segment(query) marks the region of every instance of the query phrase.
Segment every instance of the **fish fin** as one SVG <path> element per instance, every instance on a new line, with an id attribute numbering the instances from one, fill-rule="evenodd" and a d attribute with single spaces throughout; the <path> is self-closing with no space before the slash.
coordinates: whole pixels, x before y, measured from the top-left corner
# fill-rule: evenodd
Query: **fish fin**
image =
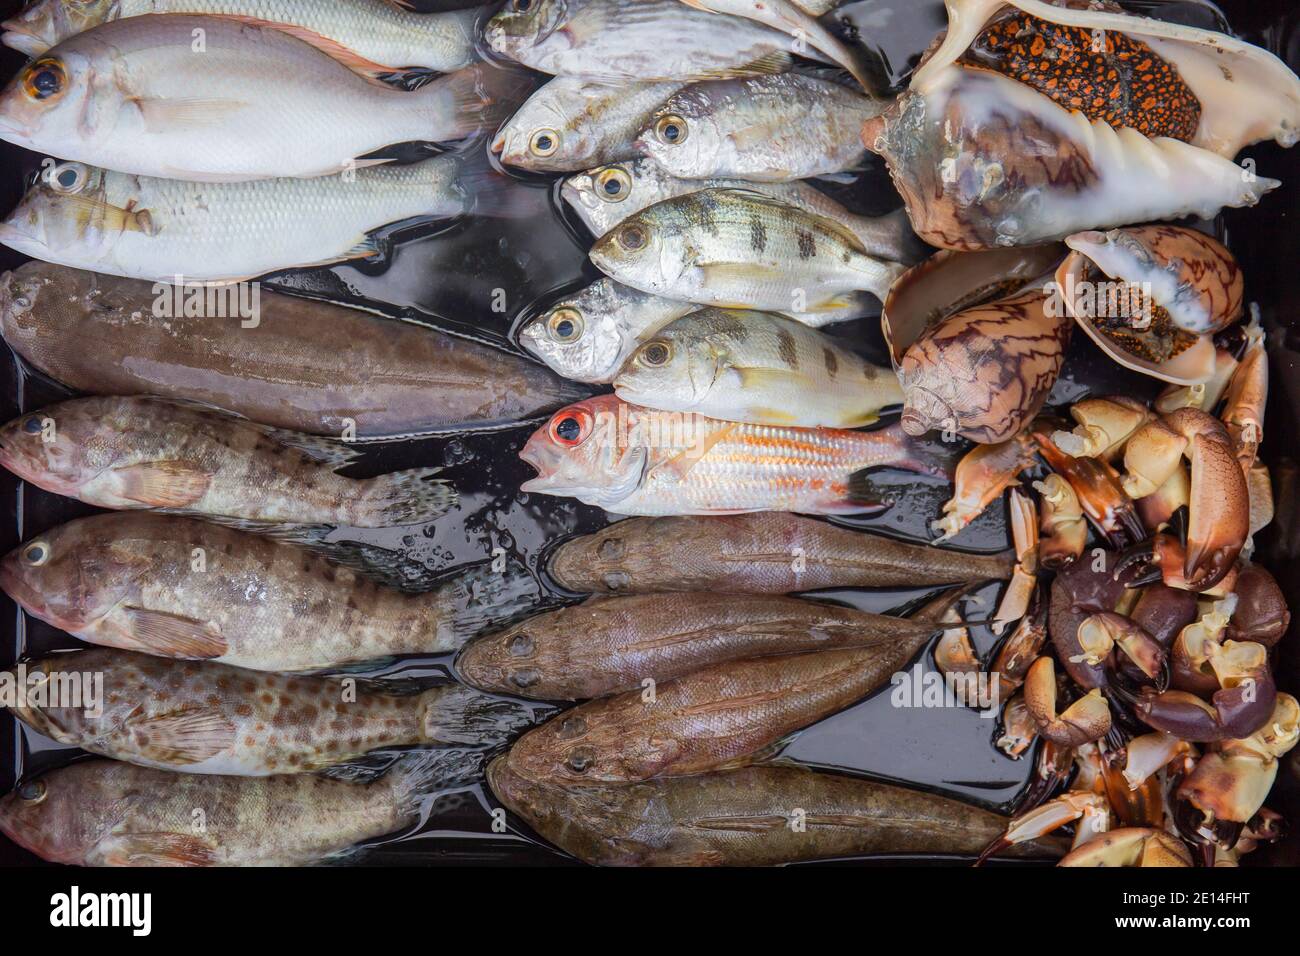
<path id="1" fill-rule="evenodd" d="M 439 790 L 462 785 L 481 778 L 486 762 L 487 751 L 455 748 L 441 748 L 403 752 L 386 770 L 382 779 L 391 787 L 397 804 L 403 812 L 414 813 L 426 796 Z"/>
<path id="2" fill-rule="evenodd" d="M 772 138 L 771 130 L 763 124 L 753 124 L 741 128 L 729 134 L 727 138 L 731 140 L 737 149 L 748 150 L 756 146 L 769 142 Z"/>
<path id="3" fill-rule="evenodd" d="M 194 619 L 168 613 L 128 606 L 121 608 L 127 619 L 130 635 L 140 650 L 157 655 L 185 659 L 209 659 L 223 656 L 228 650 L 228 643 L 217 629 L 211 625 Z"/>
<path id="4" fill-rule="evenodd" d="M 754 262 L 718 262 L 697 264 L 707 284 L 734 282 L 762 282 L 777 278 L 782 274 L 776 266 Z"/>
<path id="5" fill-rule="evenodd" d="M 539 585 L 528 572 L 515 562 L 508 563 L 504 571 L 494 571 L 488 562 L 471 567 L 445 581 L 437 590 L 437 601 L 446 608 L 439 632 L 440 645 L 437 650 L 443 652 L 458 649 L 469 639 L 492 627 L 499 627 L 512 618 L 532 608 L 541 596 Z"/>
<path id="6" fill-rule="evenodd" d="M 366 480 L 362 507 L 368 515 L 379 519 L 385 527 L 416 524 L 431 520 L 447 512 L 457 502 L 458 494 L 446 480 L 433 477 L 443 470 L 438 467 L 393 472 Z"/>
<path id="7" fill-rule="evenodd" d="M 183 508 L 201 499 L 206 492 L 212 476 L 193 463 L 172 460 L 151 462 L 114 469 L 113 473 L 121 483 L 121 494 L 128 499 L 150 506 L 169 508 Z"/>
<path id="8" fill-rule="evenodd" d="M 731 79 L 748 77 L 758 74 L 780 74 L 788 71 L 793 61 L 792 55 L 784 51 L 773 50 L 742 66 L 701 71 L 700 75 L 706 79 Z"/>
<path id="9" fill-rule="evenodd" d="M 414 92 L 431 117 L 432 127 L 429 138 L 435 142 L 453 141 L 496 129 L 517 110 L 534 88 L 534 81 L 521 70 L 479 64 L 475 64 L 443 76 Z"/>
<path id="10" fill-rule="evenodd" d="M 458 746 L 476 749 L 489 749 L 508 742 L 516 733 L 533 724 L 532 709 L 525 704 L 482 693 L 458 684 L 449 684 L 429 689 L 420 696 L 420 720 L 421 732 L 426 743 L 444 746 Z"/>
<path id="11" fill-rule="evenodd" d="M 218 713 L 209 710 L 189 708 L 139 720 L 131 720 L 121 731 L 135 740 L 141 733 L 145 736 L 151 757 L 158 757 L 166 762 L 183 765 L 197 764 L 229 750 L 235 739 L 236 728 L 230 721 Z"/>
<path id="12" fill-rule="evenodd" d="M 143 833 L 112 833 L 96 844 L 93 854 L 94 860 L 108 866 L 213 866 L 216 862 L 214 845 L 195 835 L 170 832 L 147 832 Z"/>
<path id="13" fill-rule="evenodd" d="M 162 133 L 205 129 L 226 118 L 231 114 L 248 107 L 248 103 L 240 100 L 213 98 L 158 98 L 136 97 L 131 101 L 141 113 L 145 131 L 149 133 Z"/>
<path id="14" fill-rule="evenodd" d="M 316 266 L 325 266 L 348 260 L 381 258 L 385 253 L 381 242 L 377 237 L 365 236 L 341 257 L 312 264 Z"/>
<path id="15" fill-rule="evenodd" d="M 465 214 L 478 217 L 497 218 L 534 219 L 547 213 L 549 202 L 546 191 L 532 188 L 502 173 L 492 166 L 486 151 L 474 151 L 461 161 L 456 181 L 457 186 L 469 204 Z"/>
<path id="16" fill-rule="evenodd" d="M 251 25 L 273 29 L 292 36 L 309 44 L 355 72 L 371 78 L 377 78 L 380 74 L 400 72 L 391 67 L 369 60 L 337 41 L 296 24 L 280 21 L 271 21 L 253 16 L 229 14 L 206 14 L 208 15 Z"/>
<path id="17" fill-rule="evenodd" d="M 362 455 L 361 451 L 337 439 L 266 426 L 257 426 L 270 438 L 280 444 L 294 448 L 316 461 L 325 465 L 336 471 L 356 461 Z"/>
<path id="18" fill-rule="evenodd" d="M 705 439 L 656 464 L 646 472 L 645 480 L 662 480 L 672 483 L 679 482 L 685 478 L 693 467 L 715 446 L 732 432 L 736 426 L 731 425 L 716 430 Z"/>

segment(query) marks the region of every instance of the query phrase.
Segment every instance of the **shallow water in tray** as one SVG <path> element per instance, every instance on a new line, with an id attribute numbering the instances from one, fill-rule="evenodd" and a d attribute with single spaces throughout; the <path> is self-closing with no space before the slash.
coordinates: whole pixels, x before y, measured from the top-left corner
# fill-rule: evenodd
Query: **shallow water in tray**
<path id="1" fill-rule="evenodd" d="M 380 263 L 278 275 L 270 283 L 287 291 L 359 305 L 515 350 L 511 335 L 537 308 L 599 276 L 584 254 L 592 239 L 559 201 L 554 178 L 517 175 L 512 185 L 511 206 L 519 215 L 395 232 L 390 252 Z M 570 536 L 595 530 L 610 520 L 602 511 L 569 500 L 519 494 L 517 487 L 533 473 L 516 454 L 538 423 L 503 430 L 373 446 L 355 467 L 356 475 L 442 463 L 461 494 L 460 509 L 429 526 L 381 532 L 337 531 L 335 539 L 366 543 L 420 571 L 440 571 L 489 558 L 499 547 L 539 578 L 538 605 L 572 600 L 547 584 L 541 570 L 544 549 Z M 993 748 L 998 723 L 964 708 L 909 709 L 892 706 L 889 689 L 797 735 L 784 755 L 812 764 L 908 782 L 994 807 L 1006 806 L 1024 786 L 1032 760 L 1012 761 Z M 522 825 L 505 834 L 491 833 L 492 796 L 480 785 L 436 796 L 419 830 L 384 841 L 359 859 L 365 863 L 439 861 L 559 862 L 565 858 L 539 843 Z M 941 2 L 868 2 L 854 5 L 851 19 L 885 60 L 891 80 L 898 82 L 945 21 Z M 4 547 L 89 511 L 85 506 L 23 486 L 7 475 L 0 479 L 0 502 L 6 521 Z M 899 476 L 892 483 L 897 502 L 889 512 L 850 524 L 917 541 L 930 539 L 928 527 L 946 498 L 944 487 Z M 1091 391 L 1141 393 L 1151 388 L 1103 359 L 1084 336 L 1075 336 L 1067 367 L 1051 401 L 1067 403 Z M 9 715 L 0 715 L 0 793 L 15 779 L 62 763 L 79 754 L 24 730 Z M 6 599 L 2 614 L 14 624 L 0 645 L 0 661 L 77 646 L 71 638 L 19 614 Z M 855 182 L 827 187 L 837 198 L 861 213 L 881 214 L 901 204 L 880 162 L 873 160 Z M 61 398 L 60 390 L 14 366 L 6 355 L 0 370 L 9 415 Z M 954 546 L 979 551 L 1000 550 L 1008 545 L 1002 506 L 993 507 L 957 538 Z M 8 209 L 41 157 L 5 146 L 0 154 L 0 197 Z M 867 610 L 907 608 L 924 592 L 841 591 L 827 596 Z M 829 330 L 865 355 L 884 361 L 879 324 L 871 317 Z M 394 663 L 374 676 L 440 677 L 450 671 L 450 658 L 424 658 Z M 1216 26 L 1214 9 L 1196 2 L 1165 5 L 1161 15 L 1205 26 Z M 994 606 L 997 586 L 978 592 L 973 611 Z M 992 647 L 993 635 L 978 626 L 972 633 L 981 653 Z M 7 50 L 2 71 L 8 77 L 21 59 Z M 927 650 L 915 666 L 933 668 Z M 18 259 L 2 249 L 5 268 Z M 0 1 L 0 12 L 8 13 L 14 4 Z"/>

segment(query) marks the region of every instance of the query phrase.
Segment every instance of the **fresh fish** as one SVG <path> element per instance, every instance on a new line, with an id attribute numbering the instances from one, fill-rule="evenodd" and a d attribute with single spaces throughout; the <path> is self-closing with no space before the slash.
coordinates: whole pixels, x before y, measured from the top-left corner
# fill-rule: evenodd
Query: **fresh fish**
<path id="1" fill-rule="evenodd" d="M 751 190 L 715 188 L 668 199 L 629 217 L 594 244 L 589 257 L 604 273 L 628 286 L 667 297 L 727 307 L 810 312 L 843 306 L 846 295 L 857 290 L 869 291 L 881 299 L 905 267 L 870 256 L 855 236 L 843 226 Z"/>
<path id="2" fill-rule="evenodd" d="M 862 779 L 786 766 L 749 767 L 695 776 L 655 779 L 632 785 L 554 787 L 536 783 L 512 772 L 504 755 L 488 765 L 487 780 L 497 798 L 547 840 L 588 864 L 623 866 L 761 866 L 845 857 L 892 854 L 976 856 L 1005 830 L 1008 819 L 942 796 Z M 1050 837 L 1014 846 L 1016 856 L 1044 859 L 1059 858 L 1069 847 L 1063 839 Z"/>
<path id="3" fill-rule="evenodd" d="M 541 172 L 567 172 L 634 157 L 638 151 L 634 143 L 654 109 L 683 86 L 680 82 L 618 83 L 565 76 L 553 78 L 535 93 L 498 132 L 491 146 L 505 164 Z"/>
<path id="4" fill-rule="evenodd" d="M 137 765 L 187 773 L 250 776 L 310 772 L 353 760 L 373 750 L 414 745 L 487 749 L 499 745 L 530 722 L 526 706 L 499 700 L 451 683 L 406 696 L 369 692 L 339 681 L 323 678 L 260 673 L 208 662 L 173 661 L 121 651 L 96 649 L 55 656 L 26 667 L 26 680 L 54 688 L 84 674 L 102 675 L 104 698 L 97 707 L 41 705 L 30 700 L 12 710 L 28 727 L 57 741 Z M 451 756 L 444 762 L 445 784 L 465 779 L 482 768 L 471 754 L 459 769 Z"/>
<path id="5" fill-rule="evenodd" d="M 459 180 L 463 162 L 453 155 L 445 155 L 404 166 L 381 166 L 310 179 L 286 178 L 249 183 L 206 183 L 128 175 L 72 162 L 50 166 L 0 227 L 0 242 L 33 258 L 114 275 L 159 281 L 218 282 L 247 279 L 283 269 L 323 265 L 380 255 L 379 245 L 366 234 L 387 224 L 415 217 L 450 218 L 472 212 L 474 199 Z"/>
<path id="6" fill-rule="evenodd" d="M 638 783 L 654 777 L 688 775 L 745 763 L 768 751 L 789 735 L 845 708 L 882 686 L 914 657 L 928 641 L 928 633 L 918 638 L 881 641 L 873 646 L 774 656 L 709 665 L 686 676 L 579 705 L 526 732 L 508 751 L 507 769 L 531 781 L 566 786 L 588 783 Z"/>
<path id="7" fill-rule="evenodd" d="M 523 326 L 519 336 L 521 345 L 559 374 L 576 381 L 595 383 L 610 383 L 640 343 L 669 323 L 698 310 L 699 306 L 644 293 L 605 278 L 560 301 Z M 860 317 L 870 308 L 859 296 L 841 310 L 789 315 L 796 321 L 812 327 Z"/>
<path id="8" fill-rule="evenodd" d="M 692 7 L 751 20 L 779 30 L 793 38 L 794 51 L 807 55 L 810 47 L 820 52 L 849 72 L 865 88 L 871 89 L 874 83 L 868 76 L 853 49 L 817 20 L 804 5 L 793 0 L 682 0 Z"/>
<path id="9" fill-rule="evenodd" d="M 950 454 L 936 444 L 923 444 L 904 435 L 896 424 L 871 432 L 767 426 L 722 421 L 692 414 L 658 412 L 626 404 L 611 394 L 581 402 L 560 411 L 531 437 L 519 455 L 540 473 L 520 487 L 522 491 L 574 497 L 620 515 L 722 514 L 764 510 L 851 515 L 883 507 L 871 489 L 867 469 L 890 465 L 932 475 L 948 475 Z"/>
<path id="10" fill-rule="evenodd" d="M 712 591 L 694 593 L 592 598 L 583 603 L 537 615 L 497 633 L 478 638 L 463 649 L 455 664 L 461 679 L 483 690 L 542 700 L 582 700 L 643 688 L 647 679 L 658 684 L 725 661 L 844 647 L 887 647 L 898 643 L 917 647 L 936 632 L 933 625 L 793 597 L 745 595 Z"/>
<path id="11" fill-rule="evenodd" d="M 369 80 L 309 44 L 281 30 L 219 18 L 162 15 L 114 20 L 58 44 L 23 69 L 0 94 L 0 139 L 69 160 L 145 176 L 211 182 L 328 175 L 371 164 L 360 158 L 390 145 L 412 141 L 454 141 L 497 126 L 512 110 L 520 77 L 505 71 L 475 65 L 409 92 Z"/>
<path id="12" fill-rule="evenodd" d="M 17 15 L 2 23 L 4 44 L 35 57 L 64 40 L 109 21 L 149 14 L 187 14 L 226 17 L 245 23 L 270 26 L 293 34 L 359 71 L 375 76 L 412 67 L 449 73 L 469 65 L 478 58 L 474 47 L 475 24 L 484 7 L 435 13 L 417 13 L 400 4 L 381 0 L 36 0 Z"/>
<path id="13" fill-rule="evenodd" d="M 535 589 L 526 574 L 495 573 L 485 565 L 467 570 L 428 593 L 409 594 L 383 587 L 306 549 L 267 537 L 178 516 L 129 512 L 101 514 L 72 521 L 24 543 L 0 561 L 0 587 L 28 613 L 89 643 L 179 659 L 216 661 L 253 670 L 296 671 L 331 668 L 401 654 L 437 654 L 452 651 L 491 621 L 505 620 L 528 605 Z"/>
<path id="14" fill-rule="evenodd" d="M 440 754 L 416 751 L 375 782 L 362 784 L 312 774 L 291 774 L 254 778 L 177 774 L 109 760 L 81 761 L 24 782 L 0 800 L 0 831 L 16 843 L 49 862 L 89 866 L 301 866 L 344 853 L 358 843 L 411 827 L 419 821 L 422 798 L 438 785 Z"/>
<path id="15" fill-rule="evenodd" d="M 835 82 L 807 75 L 788 73 L 775 76 L 753 77 L 692 85 L 671 95 L 654 113 L 636 141 L 636 148 L 674 176 L 690 179 L 730 177 L 753 181 L 786 182 L 853 169 L 861 164 L 867 155 L 860 138 L 862 124 L 881 112 L 884 104 Z"/>
<path id="16" fill-rule="evenodd" d="M 565 542 L 548 557 L 547 573 L 564 588 L 577 593 L 618 594 L 722 590 L 736 592 L 779 594 L 839 587 L 918 587 L 959 584 L 1010 578 L 1015 557 L 1009 552 L 993 555 L 968 554 L 931 546 L 911 544 L 794 515 L 761 513 L 735 516 L 634 518 L 616 523 L 600 531 Z"/>
<path id="17" fill-rule="evenodd" d="M 902 403 L 902 390 L 894 370 L 875 366 L 826 335 L 786 317 L 772 313 L 706 308 L 672 322 L 641 342 L 614 380 L 615 393 L 627 403 L 670 411 L 694 412 L 723 420 L 761 424 L 857 428 L 877 421 L 881 408 Z"/>
<path id="18" fill-rule="evenodd" d="M 642 82 L 670 80 L 690 81 L 785 72 L 792 63 L 790 39 L 785 34 L 745 18 L 723 17 L 670 0 L 509 0 L 504 9 L 488 22 L 483 35 L 492 51 L 542 72 L 591 78 Z"/>
<path id="19" fill-rule="evenodd" d="M 834 221 L 854 234 L 863 248 L 872 256 L 902 263 L 913 263 L 926 256 L 925 246 L 914 236 L 904 208 L 880 217 L 857 216 L 807 182 L 773 183 L 753 183 L 738 179 L 711 178 L 698 180 L 684 179 L 670 175 L 652 159 L 642 158 L 632 161 L 606 165 L 566 178 L 561 188 L 561 195 L 595 237 L 603 236 L 626 218 L 660 201 L 713 188 L 750 189 L 814 215 Z"/>
<path id="20" fill-rule="evenodd" d="M 261 290 L 256 309 L 241 310 L 212 288 L 158 286 L 30 261 L 0 278 L 0 332 L 9 346 L 35 368 L 76 391 L 111 396 L 149 394 L 202 402 L 232 411 L 262 424 L 310 434 L 340 436 L 353 427 L 359 440 L 422 434 L 463 426 L 491 426 L 543 414 L 587 394 L 530 361 L 411 323 L 392 320 L 336 305 Z"/>
<path id="21" fill-rule="evenodd" d="M 411 469 L 368 479 L 346 478 L 335 472 L 351 462 L 356 452 L 340 442 L 270 428 L 215 409 L 151 397 L 76 398 L 23 416 L 0 428 L 0 465 L 37 487 L 103 508 L 126 510 L 153 508 L 259 522 L 383 527 L 421 523 L 445 513 L 457 499 L 447 482 L 434 478 L 440 468 Z"/>

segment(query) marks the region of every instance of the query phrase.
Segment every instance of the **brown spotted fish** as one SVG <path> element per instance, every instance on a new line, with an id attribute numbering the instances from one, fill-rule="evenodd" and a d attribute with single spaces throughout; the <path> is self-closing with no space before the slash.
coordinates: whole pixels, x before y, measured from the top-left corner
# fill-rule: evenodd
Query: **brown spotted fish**
<path id="1" fill-rule="evenodd" d="M 107 509 L 160 509 L 258 522 L 379 527 L 420 523 L 444 513 L 457 498 L 447 483 L 433 478 L 440 468 L 413 469 L 369 479 L 351 479 L 335 473 L 351 461 L 355 453 L 341 442 L 266 427 L 215 409 L 153 397 L 93 397 L 68 401 L 24 415 L 0 428 L 0 464 L 23 479 L 47 490 Z"/>
<path id="2" fill-rule="evenodd" d="M 208 662 L 174 661 L 116 650 L 93 649 L 46 659 L 25 668 L 26 686 L 47 689 L 39 699 L 30 690 L 12 712 L 29 727 L 60 742 L 137 765 L 189 773 L 253 776 L 313 771 L 355 759 L 373 750 L 414 745 L 479 748 L 496 746 L 529 721 L 524 706 L 495 699 L 452 683 L 405 696 L 366 692 L 353 680 L 260 673 Z M 62 700 L 56 692 L 72 685 L 77 674 L 85 688 L 87 675 L 102 675 L 102 699 Z M 467 756 L 463 769 L 468 775 L 477 770 L 477 760 Z M 446 762 L 448 778 L 456 777 L 455 760 Z"/>
<path id="3" fill-rule="evenodd" d="M 254 670 L 295 671 L 330 668 L 394 655 L 447 653 L 489 622 L 506 618 L 524 608 L 535 586 L 526 573 L 475 566 L 426 593 L 410 594 L 384 587 L 301 546 L 189 518 L 144 512 L 98 514 L 62 525 L 20 546 L 0 561 L 0 585 L 25 611 L 90 643 L 173 658 L 217 661 Z"/>

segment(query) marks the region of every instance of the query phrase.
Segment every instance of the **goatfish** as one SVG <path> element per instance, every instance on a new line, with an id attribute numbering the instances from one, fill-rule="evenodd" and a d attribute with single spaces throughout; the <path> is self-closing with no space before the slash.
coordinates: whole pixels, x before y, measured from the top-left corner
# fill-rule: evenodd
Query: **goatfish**
<path id="1" fill-rule="evenodd" d="M 281 178 L 249 183 L 209 183 L 135 176 L 70 162 L 48 167 L 0 227 L 0 243 L 44 261 L 125 277 L 167 282 L 225 282 L 249 279 L 278 270 L 325 265 L 380 256 L 380 245 L 367 234 L 387 224 L 414 218 L 454 218 L 473 211 L 476 199 L 459 180 L 464 163 L 454 155 L 443 155 L 405 166 L 379 166 L 309 179 Z"/>
<path id="2" fill-rule="evenodd" d="M 869 780 L 789 766 L 757 766 L 684 777 L 659 778 L 629 785 L 586 784 L 561 788 L 538 783 L 513 772 L 504 755 L 487 765 L 487 782 L 498 799 L 549 842 L 588 864 L 606 866 L 766 866 L 835 858 L 900 854 L 974 857 L 1006 827 L 1006 818 L 946 797 Z M 1056 836 L 1015 845 L 1016 856 L 1053 860 L 1065 854 L 1069 844 Z"/>
<path id="3" fill-rule="evenodd" d="M 763 183 L 731 178 L 686 179 L 671 175 L 650 158 L 643 157 L 630 161 L 608 164 L 566 178 L 561 185 L 561 195 L 595 237 L 603 236 L 629 216 L 663 200 L 715 188 L 749 189 L 819 217 L 832 220 L 852 232 L 866 252 L 875 257 L 906 264 L 918 261 L 926 255 L 925 247 L 912 231 L 904 208 L 886 215 L 874 217 L 855 215 L 828 195 L 807 182 Z"/>
<path id="4" fill-rule="evenodd" d="M 955 585 L 1010 578 L 1014 562 L 1013 553 L 975 554 L 915 544 L 836 526 L 824 521 L 783 513 L 760 513 L 713 517 L 641 517 L 618 522 L 595 533 L 570 539 L 550 553 L 545 570 L 562 587 L 575 593 L 626 594 L 716 590 L 757 594 L 778 594 L 846 587 L 904 588 Z"/>
<path id="5" fill-rule="evenodd" d="M 519 332 L 520 344 L 556 372 L 571 380 L 590 383 L 611 383 L 637 346 L 668 324 L 698 310 L 700 306 L 645 293 L 603 277 L 575 294 L 565 297 L 525 324 Z M 793 313 L 788 316 L 799 323 L 812 327 L 860 317 L 870 310 L 864 295 L 848 302 L 842 309 L 811 313 Z"/>
<path id="6" fill-rule="evenodd" d="M 670 0 L 511 0 L 485 26 L 484 39 L 492 51 L 541 72 L 598 79 L 641 82 L 670 80 L 689 81 L 786 72 L 793 61 L 789 36 L 749 19 L 717 15 Z"/>
<path id="7" fill-rule="evenodd" d="M 553 78 L 532 95 L 497 133 L 490 147 L 508 165 L 540 172 L 568 172 L 637 156 L 635 140 L 654 109 L 683 85 L 677 82 L 621 83 L 562 76 Z"/>
<path id="8" fill-rule="evenodd" d="M 637 150 L 677 177 L 692 179 L 727 177 L 756 181 L 785 182 L 841 172 L 859 167 L 867 154 L 860 140 L 861 125 L 881 112 L 884 104 L 835 82 L 808 75 L 790 73 L 690 85 L 668 97 L 654 113 L 636 141 Z"/>
<path id="9" fill-rule="evenodd" d="M 263 777 L 210 776 L 173 773 L 110 760 L 81 761 L 21 783 L 0 801 L 0 831 L 17 844 L 49 862 L 87 866 L 296 866 L 341 857 L 360 843 L 397 832 L 418 824 L 422 802 L 439 784 L 442 756 L 437 752 L 412 752 L 376 781 L 365 784 L 314 774 L 285 774 Z"/>
<path id="10" fill-rule="evenodd" d="M 728 421 L 760 424 L 857 428 L 877 422 L 881 408 L 903 403 L 902 389 L 893 369 L 876 366 L 821 332 L 774 313 L 706 308 L 675 320 L 641 342 L 612 383 L 619 398 L 631 404 L 669 411 L 693 412 Z"/>
<path id="11" fill-rule="evenodd" d="M 493 67 L 471 66 L 410 92 L 364 78 L 314 46 L 284 31 L 223 18 L 164 15 L 113 20 L 59 43 L 23 68 L 0 94 L 0 140 L 62 158 L 142 176 L 206 182 L 235 182 L 276 177 L 317 177 L 386 161 L 362 158 L 386 147 L 412 141 L 451 142 L 497 126 L 516 105 L 521 77 Z"/>
<path id="12" fill-rule="evenodd" d="M 508 751 L 507 768 L 531 781 L 566 786 L 587 783 L 638 783 L 654 777 L 685 775 L 744 764 L 769 755 L 789 735 L 850 706 L 883 685 L 924 647 L 932 632 L 926 626 L 909 637 L 884 638 L 868 646 L 728 661 L 705 666 L 684 676 L 581 704 L 524 733 Z"/>
<path id="13" fill-rule="evenodd" d="M 456 500 L 455 491 L 436 476 L 441 468 L 412 469 L 368 479 L 352 479 L 336 473 L 358 454 L 342 442 L 271 428 L 213 408 L 150 396 L 77 398 L 21 416 L 0 428 L 0 466 L 41 488 L 110 510 L 156 509 L 277 524 L 328 524 L 370 528 L 421 523 L 445 513 Z"/>
<path id="14" fill-rule="evenodd" d="M 271 27 L 294 35 L 357 71 L 375 77 L 416 68 L 448 73 L 470 65 L 478 58 L 474 46 L 475 24 L 485 7 L 434 13 L 417 13 L 401 4 L 382 0 L 37 0 L 2 24 L 4 44 L 34 57 L 63 41 L 112 20 L 155 14 L 187 14 L 227 18 L 241 23 Z"/>
<path id="15" fill-rule="evenodd" d="M 519 456 L 540 473 L 521 486 L 521 491 L 573 497 L 619 515 L 728 514 L 759 510 L 851 515 L 884 508 L 871 486 L 868 469 L 889 465 L 935 476 L 949 476 L 951 452 L 937 443 L 925 444 L 906 436 L 896 424 L 869 432 L 758 425 L 723 421 L 691 413 L 665 413 L 630 405 L 609 394 L 562 408 L 529 439 Z"/>
<path id="16" fill-rule="evenodd" d="M 489 427 L 543 415 L 588 393 L 523 358 L 413 323 L 384 318 L 358 310 L 247 286 L 156 285 L 31 261 L 0 277 L 0 335 L 22 359 L 40 372 L 78 392 L 108 396 L 155 395 L 220 407 L 264 425 L 315 435 L 354 436 L 359 440 L 404 437 L 464 428 Z"/>
<path id="17" fill-rule="evenodd" d="M 174 661 L 116 650 L 93 649 L 49 658 L 24 668 L 29 690 L 11 712 L 30 728 L 61 743 L 136 765 L 186 773 L 249 776 L 310 772 L 353 760 L 375 750 L 406 745 L 491 749 L 531 722 L 526 706 L 496 699 L 456 684 L 446 684 L 405 696 L 370 692 L 346 682 L 324 678 L 260 673 L 209 662 Z M 103 698 L 94 709 L 80 701 L 36 700 L 31 683 L 53 689 L 83 675 L 103 675 Z M 445 755 L 443 784 L 464 781 L 482 768 L 473 754 Z"/>
<path id="18" fill-rule="evenodd" d="M 583 603 L 536 615 L 504 630 L 475 639 L 464 647 L 455 664 L 461 679 L 482 690 L 542 700 L 578 700 L 601 697 L 643 687 L 647 679 L 660 683 L 724 661 L 835 648 L 905 644 L 915 648 L 936 632 L 933 625 L 825 603 L 774 595 L 739 595 L 722 591 L 592 598 Z"/>
<path id="19" fill-rule="evenodd" d="M 749 189 L 713 188 L 664 200 L 629 217 L 594 243 L 589 258 L 606 274 L 623 284 L 665 297 L 725 307 L 783 311 L 812 312 L 842 307 L 848 294 L 864 289 L 882 299 L 905 266 L 869 255 L 855 235 L 844 226 Z"/>
<path id="20" fill-rule="evenodd" d="M 118 512 L 77 519 L 25 542 L 0 561 L 0 587 L 26 612 L 89 643 L 171 658 L 212 661 L 258 671 L 297 671 L 334 668 L 395 655 L 448 653 L 494 620 L 504 620 L 529 605 L 536 587 L 523 572 L 497 573 L 485 565 L 471 567 L 426 593 L 409 594 L 382 586 L 311 551 L 284 541 L 184 517 L 144 512 Z"/>

